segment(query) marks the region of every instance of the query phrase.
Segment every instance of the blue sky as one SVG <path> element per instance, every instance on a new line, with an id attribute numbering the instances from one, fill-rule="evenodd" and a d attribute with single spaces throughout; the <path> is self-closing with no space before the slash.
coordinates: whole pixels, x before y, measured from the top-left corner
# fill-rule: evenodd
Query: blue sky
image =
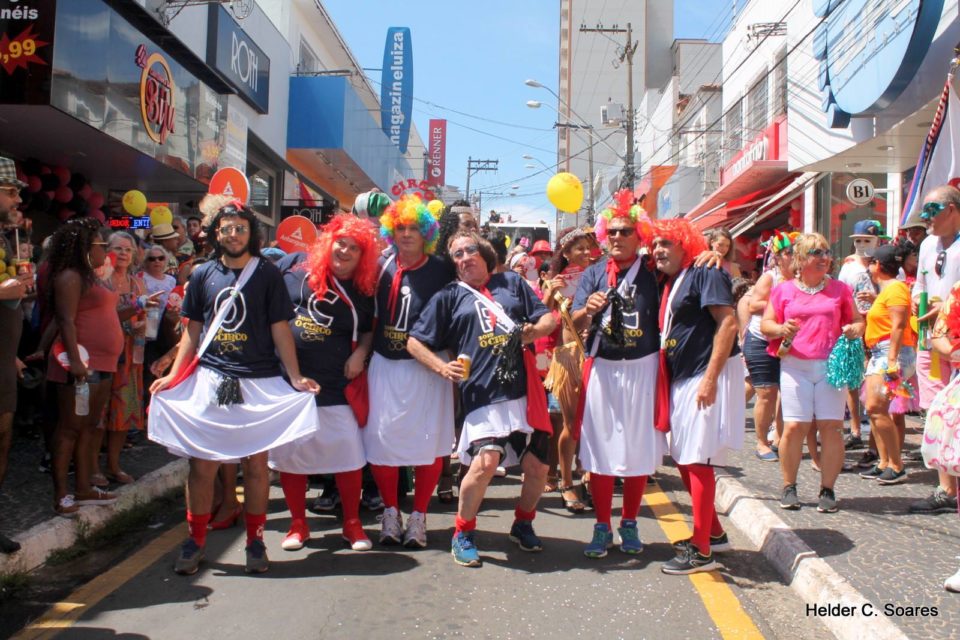
<path id="1" fill-rule="evenodd" d="M 492 208 L 511 212 L 524 221 L 552 220 L 555 212 L 545 196 L 545 185 L 552 173 L 535 174 L 543 168 L 528 169 L 522 155 L 531 154 L 551 166 L 555 161 L 554 111 L 529 109 L 525 101 L 554 99 L 544 90 L 527 87 L 523 81 L 531 77 L 556 90 L 558 67 L 559 3 L 555 0 L 487 0 L 483 3 L 442 0 L 419 0 L 410 3 L 391 0 L 327 0 L 323 3 L 362 67 L 380 68 L 387 27 L 404 26 L 411 27 L 414 65 L 414 122 L 425 140 L 429 118 L 448 119 L 446 176 L 448 184 L 465 188 L 467 158 L 499 160 L 499 171 L 476 174 L 471 179 L 471 191 L 482 190 L 484 215 Z M 714 0 L 675 0 L 675 37 L 718 37 L 722 30 L 720 14 L 729 14 L 731 2 Z M 367 71 L 375 86 L 379 88 L 380 73 Z"/>

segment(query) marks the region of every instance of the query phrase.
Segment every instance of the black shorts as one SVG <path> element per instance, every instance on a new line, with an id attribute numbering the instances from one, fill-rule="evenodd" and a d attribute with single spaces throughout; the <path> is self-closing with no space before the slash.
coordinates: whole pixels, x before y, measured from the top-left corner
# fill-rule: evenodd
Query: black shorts
<path id="1" fill-rule="evenodd" d="M 468 451 L 471 458 L 476 458 L 483 449 L 499 450 L 501 462 L 504 458 L 508 446 L 515 452 L 517 460 L 522 461 L 524 455 L 530 453 L 542 463 L 547 465 L 550 435 L 543 431 L 536 430 L 531 434 L 515 431 L 508 436 L 483 438 L 471 442 Z"/>

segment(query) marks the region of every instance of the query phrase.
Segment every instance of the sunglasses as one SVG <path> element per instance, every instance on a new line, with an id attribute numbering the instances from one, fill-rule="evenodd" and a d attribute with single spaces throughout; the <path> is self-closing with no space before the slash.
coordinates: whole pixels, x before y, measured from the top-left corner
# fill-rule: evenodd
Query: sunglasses
<path id="1" fill-rule="evenodd" d="M 925 221 L 929 221 L 938 215 L 952 203 L 937 202 L 933 201 L 934 202 L 929 202 L 923 205 L 922 209 L 919 215 L 920 218 Z"/>
<path id="2" fill-rule="evenodd" d="M 609 237 L 629 237 L 635 235 L 635 229 L 630 227 L 626 227 L 624 228 L 617 228 L 607 229 L 607 233 Z"/>
<path id="3" fill-rule="evenodd" d="M 942 277 L 946 261 L 947 255 L 946 250 L 941 250 L 938 254 L 935 264 L 935 272 L 938 277 Z"/>
<path id="4" fill-rule="evenodd" d="M 807 251 L 808 256 L 819 258 L 828 258 L 832 257 L 832 251 L 829 249 L 824 249 L 818 248 Z"/>
<path id="5" fill-rule="evenodd" d="M 13 186 L 0 186 L 0 192 L 4 193 L 8 196 L 12 198 L 18 196 L 20 192 L 20 188 Z"/>
<path id="6" fill-rule="evenodd" d="M 457 261 L 465 256 L 473 256 L 479 254 L 479 248 L 477 244 L 473 244 L 457 250 L 451 253 L 451 257 Z"/>
<path id="7" fill-rule="evenodd" d="M 165 261 L 165 260 L 164 256 L 148 256 L 146 259 L 147 262 L 158 262 Z"/>
<path id="8" fill-rule="evenodd" d="M 248 226 L 240 224 L 234 225 L 226 225 L 219 228 L 218 231 L 221 235 L 225 236 L 238 235 L 242 235 L 248 232 L 249 228 Z"/>

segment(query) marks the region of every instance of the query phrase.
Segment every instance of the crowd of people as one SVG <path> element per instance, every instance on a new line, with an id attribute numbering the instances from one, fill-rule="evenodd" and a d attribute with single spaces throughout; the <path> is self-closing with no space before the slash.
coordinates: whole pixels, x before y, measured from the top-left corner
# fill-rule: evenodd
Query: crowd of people
<path id="1" fill-rule="evenodd" d="M 81 505 L 108 505 L 118 498 L 109 488 L 136 480 L 121 465 L 129 432 L 138 432 L 190 462 L 187 490 L 188 536 L 174 564 L 177 574 L 195 574 L 203 560 L 208 532 L 245 522 L 247 573 L 262 573 L 270 567 L 263 538 L 271 473 L 276 473 L 292 518 L 281 549 L 299 550 L 310 538 L 306 501 L 311 479 L 321 479 L 324 493 L 312 509 L 343 508 L 343 541 L 358 552 L 373 548 L 359 516 L 360 506 L 381 510 L 378 544 L 427 548 L 429 501 L 458 502 L 450 552 L 458 565 L 480 566 L 476 519 L 491 480 L 517 465 L 523 476 L 508 537 L 526 552 L 545 548 L 533 525 L 541 496 L 556 491 L 569 514 L 593 513 L 593 529 L 582 551 L 587 558 L 602 558 L 615 546 L 628 555 L 643 552 L 637 520 L 647 481 L 670 456 L 692 501 L 692 538 L 675 543 L 676 556 L 661 567 L 668 575 L 713 570 L 715 554 L 731 548 L 714 506 L 716 468 L 744 443 L 746 403 L 753 397 L 756 464 L 779 462 L 782 477 L 781 508 L 798 510 L 804 504 L 797 480 L 805 444 L 820 476 L 816 510 L 833 514 L 842 504 L 834 489 L 850 448 L 863 448 L 861 477 L 889 486 L 904 481 L 904 415 L 924 408 L 942 412 L 952 364 L 957 365 L 960 262 L 960 190 L 943 186 L 931 191 L 909 236 L 892 241 L 872 219 L 854 226 L 854 254 L 841 261 L 821 234 L 777 231 L 766 244 L 755 283 L 741 278 L 728 231 L 703 235 L 684 219 L 651 220 L 626 190 L 598 215 L 595 227 L 563 228 L 554 242 L 513 239 L 480 224 L 468 202 L 459 202 L 436 214 L 414 195 L 387 202 L 377 216 L 338 214 L 326 224 L 309 252 L 288 254 L 264 244 L 260 221 L 242 201 L 207 195 L 197 217 L 154 226 L 148 238 L 104 228 L 88 217 L 67 221 L 45 243 L 36 268 L 0 281 L 0 322 L 9 329 L 0 341 L 0 480 L 3 474 L 17 396 L 17 371 L 45 362 L 55 426 L 46 434 L 57 515 L 75 517 Z M 19 183 L 10 161 L 0 158 L 0 225 L 16 228 Z M 910 511 L 934 513 L 957 509 L 955 477 L 942 472 L 938 488 Z M 613 531 L 613 501 L 616 486 L 622 486 L 621 520 Z M 402 485 L 413 489 L 412 512 L 401 512 Z M 243 506 L 235 497 L 239 465 L 243 465 Z M 17 542 L 0 537 L 3 552 L 16 552 Z M 960 591 L 960 571 L 946 586 Z"/>

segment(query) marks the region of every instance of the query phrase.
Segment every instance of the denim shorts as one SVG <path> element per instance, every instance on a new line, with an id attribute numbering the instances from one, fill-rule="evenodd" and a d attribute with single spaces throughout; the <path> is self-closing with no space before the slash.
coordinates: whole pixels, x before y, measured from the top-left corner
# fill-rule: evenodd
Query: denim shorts
<path id="1" fill-rule="evenodd" d="M 759 338 L 747 331 L 742 347 L 743 354 L 753 387 L 758 388 L 780 385 L 780 360 L 766 352 L 768 342 Z"/>
<path id="2" fill-rule="evenodd" d="M 890 340 L 885 340 L 878 343 L 873 347 L 869 349 L 869 353 L 870 357 L 865 371 L 865 375 L 882 375 L 888 370 L 888 360 L 887 356 L 890 344 Z M 912 377 L 916 371 L 916 351 L 914 347 L 901 347 L 898 357 L 898 361 L 900 365 L 900 376 L 904 379 L 908 379 Z"/>

